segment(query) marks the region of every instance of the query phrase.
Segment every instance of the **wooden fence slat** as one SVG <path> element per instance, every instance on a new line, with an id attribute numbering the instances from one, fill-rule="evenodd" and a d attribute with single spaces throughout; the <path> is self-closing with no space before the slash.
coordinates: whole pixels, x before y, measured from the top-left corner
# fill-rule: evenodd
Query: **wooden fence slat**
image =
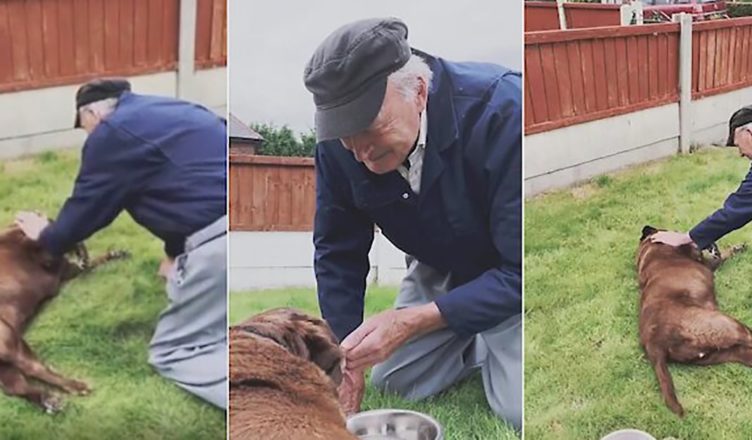
<path id="1" fill-rule="evenodd" d="M 552 46 L 555 65 L 557 84 L 557 88 L 559 92 L 561 114 L 564 117 L 574 116 L 572 92 L 570 72 L 567 51 L 567 43 L 559 43 Z"/>
<path id="2" fill-rule="evenodd" d="M 11 36 L 10 38 L 12 55 L 13 77 L 13 81 L 28 81 L 31 76 L 28 50 L 29 44 L 27 34 L 27 21 L 24 2 L 20 1 L 11 1 L 7 3 L 8 7 L 8 18 Z"/>
<path id="3" fill-rule="evenodd" d="M 163 16 L 163 31 L 162 40 L 163 42 L 162 55 L 166 65 L 173 66 L 177 63 L 177 59 L 179 24 L 179 0 L 164 0 L 165 13 Z"/>
<path id="4" fill-rule="evenodd" d="M 222 58 L 224 41 L 221 35 L 225 33 L 224 25 L 226 13 L 225 9 L 226 5 L 226 0 L 213 0 L 213 8 L 210 45 L 210 60 L 221 60 Z"/>
<path id="5" fill-rule="evenodd" d="M 624 38 L 615 39 L 615 47 L 614 51 L 615 57 L 615 65 L 617 70 L 617 74 L 618 106 L 623 107 L 629 105 L 629 86 L 628 67 L 627 43 Z"/>
<path id="6" fill-rule="evenodd" d="M 44 71 L 45 75 L 52 77 L 60 75 L 60 54 L 58 48 L 59 33 L 58 30 L 58 24 L 57 3 L 50 1 L 41 1 L 42 13 L 43 48 L 44 52 Z"/>
<path id="7" fill-rule="evenodd" d="M 90 54 L 89 23 L 90 25 L 88 2 L 85 0 L 74 0 L 73 6 L 75 13 L 73 14 L 74 54 L 74 71 L 79 74 L 90 72 L 92 70 L 89 66 Z"/>
<path id="8" fill-rule="evenodd" d="M 547 101 L 548 115 L 555 120 L 561 117 L 561 105 L 560 96 L 557 83 L 557 72 L 553 55 L 553 50 L 550 43 L 541 47 L 541 62 L 545 90 Z"/>
<path id="9" fill-rule="evenodd" d="M 585 104 L 586 112 L 592 112 L 597 110 L 596 94 L 594 89 L 595 79 L 595 71 L 593 65 L 593 53 L 592 40 L 584 40 L 579 42 L 580 52 L 582 57 L 581 64 L 583 83 L 583 88 L 585 92 Z"/>
<path id="10" fill-rule="evenodd" d="M 628 62 L 629 90 L 630 104 L 634 104 L 640 101 L 640 79 L 639 64 L 634 62 Z M 636 36 L 629 36 L 627 42 L 627 60 L 633 60 L 640 55 Z"/>
<path id="11" fill-rule="evenodd" d="M 134 29 L 134 65 L 139 66 L 147 66 L 149 60 L 147 47 L 149 43 L 148 36 L 148 12 L 149 0 L 136 0 L 134 4 L 134 20 L 135 24 Z"/>
<path id="12" fill-rule="evenodd" d="M 14 74 L 13 59 L 12 40 L 11 42 L 10 18 L 7 4 L 0 2 L 0 81 L 12 81 Z"/>
<path id="13" fill-rule="evenodd" d="M 538 122 L 542 122 L 549 119 L 542 69 L 540 62 L 540 47 L 533 47 L 531 48 L 526 48 L 525 58 L 526 72 L 531 84 L 536 84 L 538 87 L 531 87 L 531 99 L 530 104 L 534 116 L 533 121 Z"/>
<path id="14" fill-rule="evenodd" d="M 119 65 L 134 65 L 134 21 L 135 13 L 133 0 L 118 0 L 119 6 L 119 28 L 120 30 Z"/>
<path id="15" fill-rule="evenodd" d="M 567 49 L 567 55 L 570 60 L 569 65 L 569 70 L 570 84 L 572 95 L 572 103 L 575 116 L 576 115 L 580 115 L 586 112 L 582 70 L 579 62 L 580 56 L 579 44 L 576 42 L 565 42 Z"/>
<path id="16" fill-rule="evenodd" d="M 616 54 L 615 42 L 614 39 L 602 39 L 604 53 L 605 71 L 604 82 L 607 89 L 607 108 L 613 108 L 619 105 L 618 87 L 617 62 L 615 58 Z"/>
<path id="17" fill-rule="evenodd" d="M 74 4 L 72 0 L 57 0 L 58 10 L 58 48 L 60 55 L 60 72 L 61 76 L 72 76 L 76 74 L 76 63 L 75 42 L 74 33 L 75 29 L 74 10 Z"/>

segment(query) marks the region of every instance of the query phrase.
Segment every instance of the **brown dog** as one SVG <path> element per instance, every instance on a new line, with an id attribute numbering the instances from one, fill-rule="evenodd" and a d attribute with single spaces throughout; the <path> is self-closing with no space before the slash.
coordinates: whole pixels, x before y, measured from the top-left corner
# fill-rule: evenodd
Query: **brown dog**
<path id="1" fill-rule="evenodd" d="M 331 330 L 324 321 L 290 309 L 274 309 L 255 316 L 230 329 L 230 437 L 234 440 L 312 440 L 353 440 L 358 438 L 346 431 L 344 415 L 338 401 L 336 388 L 342 379 L 341 365 L 343 355 Z"/>
<path id="2" fill-rule="evenodd" d="M 46 302 L 58 294 L 63 283 L 108 261 L 125 257 L 125 252 L 112 252 L 90 261 L 85 247 L 80 243 L 74 251 L 78 259 L 75 263 L 63 257 L 54 257 L 42 249 L 36 242 L 31 240 L 16 226 L 0 231 L 0 385 L 6 394 L 24 398 L 50 413 L 61 410 L 61 401 L 47 390 L 28 383 L 27 378 L 37 380 L 59 388 L 69 393 L 86 394 L 90 391 L 85 383 L 63 377 L 46 366 L 37 358 L 23 338 L 24 329 Z"/>
<path id="3" fill-rule="evenodd" d="M 752 331 L 742 323 L 718 311 L 715 295 L 713 271 L 726 259 L 743 250 L 743 245 L 707 258 L 691 245 L 677 247 L 651 242 L 650 237 L 659 231 L 647 225 L 643 230 L 637 256 L 637 271 L 641 293 L 639 323 L 640 340 L 648 358 L 653 366 L 666 404 L 676 415 L 683 416 L 684 411 L 677 399 L 667 361 L 701 365 L 708 365 L 729 362 L 738 362 L 752 367 Z"/>

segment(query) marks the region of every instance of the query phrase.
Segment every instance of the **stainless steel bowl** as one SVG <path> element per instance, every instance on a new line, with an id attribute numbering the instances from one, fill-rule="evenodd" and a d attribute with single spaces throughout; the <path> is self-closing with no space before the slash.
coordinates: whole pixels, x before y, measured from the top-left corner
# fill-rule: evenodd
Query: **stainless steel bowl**
<path id="1" fill-rule="evenodd" d="M 656 440 L 655 438 L 646 432 L 634 429 L 624 429 L 610 433 L 602 438 L 601 440 Z"/>
<path id="2" fill-rule="evenodd" d="M 417 412 L 406 410 L 386 409 L 361 412 L 352 416 L 347 421 L 348 430 L 363 440 L 443 440 L 442 426 L 430 416 Z"/>

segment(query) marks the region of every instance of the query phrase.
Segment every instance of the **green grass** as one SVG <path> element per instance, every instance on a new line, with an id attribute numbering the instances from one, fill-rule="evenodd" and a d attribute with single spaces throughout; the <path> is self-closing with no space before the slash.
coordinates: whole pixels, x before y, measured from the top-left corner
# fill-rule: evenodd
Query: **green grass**
<path id="1" fill-rule="evenodd" d="M 64 395 L 65 407 L 62 413 L 52 416 L 43 413 L 24 401 L 0 394 L 0 440 L 69 439 L 225 439 L 225 413 L 200 401 L 154 373 L 147 362 L 147 347 L 160 311 L 167 305 L 163 284 L 155 273 L 162 255 L 161 244 L 124 214 L 110 227 L 97 234 L 86 243 L 93 257 L 111 248 L 128 250 L 133 256 L 130 260 L 114 262 L 85 277 L 72 281 L 42 312 L 26 334 L 26 339 L 43 361 L 65 375 L 87 381 L 95 389 L 91 395 L 84 397 Z M 39 210 L 54 217 L 71 190 L 78 167 L 78 151 L 65 151 L 0 163 L 0 225 L 10 224 L 18 210 Z"/>
<path id="2" fill-rule="evenodd" d="M 665 407 L 651 365 L 644 359 L 638 340 L 638 288 L 635 277 L 634 256 L 643 225 L 686 231 L 723 204 L 725 197 L 737 187 L 751 165 L 732 149 L 711 149 L 638 167 L 598 179 L 586 185 L 537 197 L 525 203 L 525 437 L 531 439 L 596 439 L 613 430 L 630 427 L 647 431 L 657 438 L 674 437 L 680 439 L 752 439 L 752 369 L 737 364 L 706 367 L 670 366 L 679 399 L 686 411 L 685 419 L 678 418 Z M 718 272 L 716 283 L 720 308 L 743 322 L 752 325 L 752 253 L 746 253 L 725 264 Z M 719 244 L 727 246 L 741 242 L 752 243 L 752 228 L 748 227 L 727 235 Z"/>
<path id="3" fill-rule="evenodd" d="M 362 407 L 363 410 L 383 408 L 396 408 L 409 409 L 429 414 L 438 420 L 444 427 L 446 440 L 492 440 L 517 439 L 515 432 L 492 413 L 487 404 L 479 375 L 474 375 L 469 379 L 444 393 L 420 402 L 411 402 L 389 394 L 383 394 L 368 385 Z M 295 307 L 320 317 L 316 295 L 313 289 L 287 289 L 234 293 L 230 295 L 230 323 L 234 324 L 256 313 L 276 307 Z M 366 316 L 392 307 L 397 288 L 371 287 L 366 296 Z"/>

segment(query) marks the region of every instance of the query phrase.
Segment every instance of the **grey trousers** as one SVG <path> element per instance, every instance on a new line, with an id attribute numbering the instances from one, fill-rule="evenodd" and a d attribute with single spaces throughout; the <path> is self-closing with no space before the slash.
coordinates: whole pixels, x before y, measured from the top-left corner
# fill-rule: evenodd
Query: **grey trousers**
<path id="1" fill-rule="evenodd" d="M 375 366 L 371 374 L 371 381 L 378 389 L 396 393 L 410 400 L 419 400 L 439 393 L 476 371 L 480 370 L 487 400 L 493 412 L 520 431 L 522 420 L 522 337 L 521 314 L 507 319 L 495 327 L 474 336 L 461 338 L 448 329 L 443 329 L 412 339 L 384 362 Z M 408 272 L 402 283 L 395 305 L 396 309 L 428 303 L 448 291 L 450 278 L 408 256 Z"/>
<path id="2" fill-rule="evenodd" d="M 227 340 L 226 221 L 224 217 L 190 236 L 186 241 L 185 252 L 176 259 L 174 271 L 168 276 L 166 287 L 169 303 L 166 309 L 162 311 L 154 334 L 149 347 L 149 362 L 157 372 L 186 390 L 218 407 L 227 409 Z"/>

